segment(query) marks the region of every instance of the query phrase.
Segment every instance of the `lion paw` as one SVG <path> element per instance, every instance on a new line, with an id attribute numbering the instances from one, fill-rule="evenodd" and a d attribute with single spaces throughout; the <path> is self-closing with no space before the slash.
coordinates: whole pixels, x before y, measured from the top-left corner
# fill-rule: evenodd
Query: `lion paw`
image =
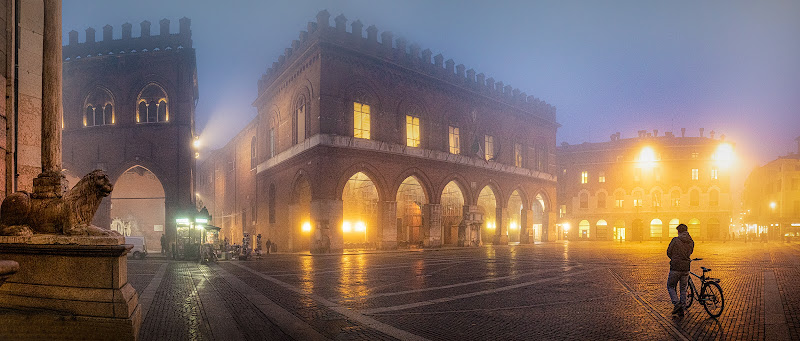
<path id="1" fill-rule="evenodd" d="M 0 236 L 32 236 L 33 234 L 32 230 L 28 226 L 24 225 L 14 225 L 10 226 L 0 226 Z"/>

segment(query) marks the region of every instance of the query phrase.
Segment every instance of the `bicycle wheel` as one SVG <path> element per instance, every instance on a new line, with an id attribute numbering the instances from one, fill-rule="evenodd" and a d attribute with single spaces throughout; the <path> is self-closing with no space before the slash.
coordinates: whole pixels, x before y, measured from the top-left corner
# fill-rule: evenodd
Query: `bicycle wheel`
<path id="1" fill-rule="evenodd" d="M 721 287 L 716 282 L 706 282 L 701 291 L 700 299 L 705 309 L 710 316 L 715 318 L 720 316 L 724 308 L 724 296 Z"/>
<path id="2" fill-rule="evenodd" d="M 692 304 L 694 299 L 695 293 L 695 291 L 693 283 L 690 277 L 687 284 L 687 293 L 685 307 L 687 310 Z"/>

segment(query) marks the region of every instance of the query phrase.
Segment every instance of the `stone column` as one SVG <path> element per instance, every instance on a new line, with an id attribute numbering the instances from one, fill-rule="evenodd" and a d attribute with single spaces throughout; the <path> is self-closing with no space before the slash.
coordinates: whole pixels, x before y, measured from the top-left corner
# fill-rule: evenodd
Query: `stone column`
<path id="1" fill-rule="evenodd" d="M 426 204 L 426 213 L 425 226 L 426 224 L 428 233 L 425 242 L 426 246 L 439 247 L 442 245 L 442 231 L 441 220 L 442 212 L 440 204 Z"/>
<path id="2" fill-rule="evenodd" d="M 393 249 L 397 248 L 397 205 L 397 201 L 381 201 L 378 206 L 379 210 L 380 230 L 380 241 L 379 249 Z"/>
<path id="3" fill-rule="evenodd" d="M 42 75 L 42 116 L 41 125 L 42 135 L 41 150 L 42 172 L 34 181 L 34 198 L 49 198 L 60 197 L 66 192 L 67 188 L 65 177 L 61 173 L 62 152 L 61 139 L 62 105 L 62 77 L 61 0 L 44 0 L 44 17 Z"/>
<path id="4" fill-rule="evenodd" d="M 524 244 L 528 244 L 533 243 L 535 236 L 531 235 L 530 234 L 532 230 L 533 215 L 533 211 L 529 209 L 523 209 L 521 214 L 520 231 L 520 243 Z"/>
<path id="5" fill-rule="evenodd" d="M 341 253 L 343 250 L 343 234 L 341 229 L 341 225 L 343 216 L 343 201 L 334 199 L 318 199 L 311 201 L 311 219 L 313 227 L 320 229 L 320 234 L 329 238 L 330 244 L 330 252 L 336 252 Z"/>
<path id="6" fill-rule="evenodd" d="M 496 232 L 493 243 L 497 245 L 508 245 L 508 237 L 507 233 L 508 225 L 508 221 L 506 211 L 508 210 L 504 207 L 496 207 Z"/>

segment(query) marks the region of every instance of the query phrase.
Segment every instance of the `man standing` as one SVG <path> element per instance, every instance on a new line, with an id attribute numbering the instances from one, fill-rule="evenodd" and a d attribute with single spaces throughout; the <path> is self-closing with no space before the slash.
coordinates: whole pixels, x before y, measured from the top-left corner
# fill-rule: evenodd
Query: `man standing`
<path id="1" fill-rule="evenodd" d="M 694 243 L 688 231 L 688 227 L 684 224 L 677 225 L 678 237 L 673 238 L 670 243 L 667 250 L 667 255 L 670 259 L 670 270 L 668 278 L 667 286 L 670 297 L 674 306 L 672 314 L 676 314 L 683 315 L 686 299 L 687 286 L 691 260 L 691 254 L 693 253 Z M 677 297 L 676 286 L 680 282 L 680 297 Z"/>

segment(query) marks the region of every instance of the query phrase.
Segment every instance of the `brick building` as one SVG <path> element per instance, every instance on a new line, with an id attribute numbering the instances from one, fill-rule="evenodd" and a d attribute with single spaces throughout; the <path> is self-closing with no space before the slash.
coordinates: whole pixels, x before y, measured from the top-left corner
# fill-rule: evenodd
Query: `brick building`
<path id="1" fill-rule="evenodd" d="M 0 151 L 4 156 L 0 161 L 0 200 L 17 191 L 33 192 L 33 181 L 41 172 L 41 131 L 42 109 L 42 76 L 44 13 L 43 0 L 23 0 L 16 3 L 12 1 L 0 1 L 0 79 L 3 85 L 0 89 L 5 100 L 0 107 L 0 128 Z"/>
<path id="2" fill-rule="evenodd" d="M 69 42 L 63 48 L 64 107 L 63 132 L 63 163 L 67 173 L 76 178 L 69 182 L 74 184 L 78 177 L 98 168 L 106 171 L 116 188 L 110 197 L 104 199 L 94 221 L 97 226 L 110 227 L 112 219 L 127 226 L 123 232 L 129 235 L 146 236 L 150 250 L 160 250 L 159 239 L 164 232 L 173 241 L 175 236 L 175 218 L 194 208 L 194 187 L 195 153 L 192 146 L 194 138 L 194 116 L 198 93 L 195 53 L 192 44 L 189 18 L 181 18 L 178 33 L 170 33 L 170 20 L 161 19 L 159 35 L 151 35 L 149 20 L 141 23 L 141 37 L 132 37 L 131 23 L 122 24 L 121 39 L 114 39 L 111 25 L 103 27 L 102 40 L 96 40 L 94 28 L 86 29 L 85 41 L 79 42 L 78 31 L 68 32 Z"/>
<path id="3" fill-rule="evenodd" d="M 797 138 L 798 146 L 797 152 L 781 157 L 753 170 L 746 180 L 743 195 L 744 222 L 747 226 L 746 230 L 741 232 L 757 235 L 765 232 L 770 239 L 778 240 L 786 236 L 800 236 L 800 137 Z"/>
<path id="4" fill-rule="evenodd" d="M 733 159 L 733 147 L 722 136 L 717 140 L 713 131 L 706 138 L 701 127 L 699 137 L 686 137 L 684 128 L 679 138 L 669 131 L 660 137 L 657 132 L 639 131 L 637 138 L 622 139 L 620 133 L 613 134 L 610 141 L 575 145 L 564 144 L 558 148 L 559 175 L 558 196 L 559 211 L 558 232 L 560 237 L 575 240 L 666 240 L 678 234 L 674 227 L 684 222 L 695 240 L 711 240 L 724 238 L 728 235 L 731 218 L 730 166 Z"/>
<path id="5" fill-rule="evenodd" d="M 254 103 L 259 116 L 227 146 L 200 165 L 199 193 L 228 237 L 237 241 L 242 231 L 261 234 L 277 243 L 281 250 L 341 249 L 349 245 L 381 248 L 521 242 L 552 239 L 556 183 L 554 154 L 556 131 L 555 108 L 537 99 L 436 54 L 384 32 L 379 35 L 375 25 L 365 29 L 359 20 L 348 24 L 343 14 L 335 18 L 331 27 L 328 11 L 322 11 L 258 82 L 258 96 Z"/>

